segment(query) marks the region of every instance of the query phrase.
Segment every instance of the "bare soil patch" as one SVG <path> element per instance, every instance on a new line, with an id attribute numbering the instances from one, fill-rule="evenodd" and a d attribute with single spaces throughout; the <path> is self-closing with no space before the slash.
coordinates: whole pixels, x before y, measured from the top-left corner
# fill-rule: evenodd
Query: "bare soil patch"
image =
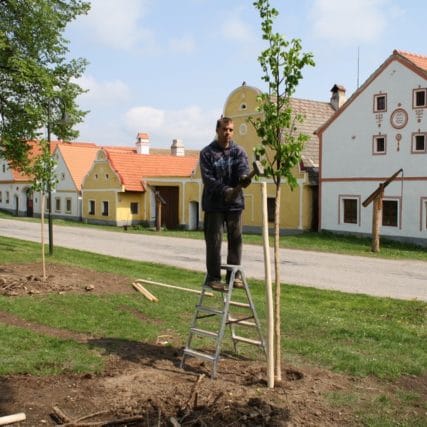
<path id="1" fill-rule="evenodd" d="M 283 381 L 273 389 L 268 389 L 265 382 L 266 372 L 264 360 L 256 361 L 225 355 L 220 362 L 216 381 L 210 378 L 210 364 L 188 358 L 185 370 L 180 369 L 181 349 L 165 343 L 160 336 L 154 343 L 146 343 L 85 335 L 27 322 L 16 316 L 0 311 L 0 323 L 15 325 L 53 336 L 89 344 L 98 349 L 106 360 L 106 368 L 101 375 L 77 375 L 67 374 L 51 377 L 37 377 L 29 375 L 0 376 L 0 416 L 21 412 L 25 412 L 27 420 L 19 426 L 63 425 L 86 426 L 102 425 L 153 426 L 331 426 L 357 425 L 351 412 L 330 405 L 326 397 L 328 393 L 359 388 L 378 390 L 379 385 L 372 379 L 356 379 L 312 366 L 296 367 L 284 365 Z M 127 278 L 63 265 L 49 265 L 49 278 L 44 281 L 33 272 L 40 270 L 40 265 L 8 265 L 0 268 L 0 294 L 12 297 L 27 294 L 75 292 L 113 293 L 134 292 Z M 410 379 L 405 379 L 405 386 L 410 387 Z"/>

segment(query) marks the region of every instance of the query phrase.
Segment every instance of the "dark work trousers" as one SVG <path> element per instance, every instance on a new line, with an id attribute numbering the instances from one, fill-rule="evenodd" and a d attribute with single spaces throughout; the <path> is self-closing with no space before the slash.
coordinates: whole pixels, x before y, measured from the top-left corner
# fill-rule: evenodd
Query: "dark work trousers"
<path id="1" fill-rule="evenodd" d="M 205 212 L 204 221 L 204 233 L 206 245 L 206 255 L 207 281 L 217 281 L 221 280 L 221 251 L 222 239 L 225 225 L 227 233 L 228 249 L 227 260 L 227 264 L 240 265 L 242 254 L 242 230 L 241 211 L 234 212 Z"/>

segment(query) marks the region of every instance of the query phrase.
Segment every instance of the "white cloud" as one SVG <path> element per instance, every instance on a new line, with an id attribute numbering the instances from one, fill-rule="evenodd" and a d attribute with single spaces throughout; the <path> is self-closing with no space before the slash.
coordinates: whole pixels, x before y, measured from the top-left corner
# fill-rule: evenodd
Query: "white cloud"
<path id="1" fill-rule="evenodd" d="M 312 27 L 315 35 L 321 38 L 342 44 L 374 41 L 383 33 L 387 25 L 387 19 L 390 13 L 392 18 L 395 17 L 395 8 L 390 4 L 390 0 L 354 0 L 350 1 L 336 0 L 315 0 L 311 12 Z"/>
<path id="2" fill-rule="evenodd" d="M 169 45 L 170 49 L 171 50 L 175 53 L 180 53 L 187 54 L 192 53 L 195 49 L 196 44 L 194 38 L 190 36 L 184 36 L 180 38 L 174 38 L 169 41 Z"/>
<path id="3" fill-rule="evenodd" d="M 88 89 L 87 93 L 81 95 L 80 98 L 85 104 L 89 104 L 90 108 L 93 108 L 93 104 L 97 103 L 97 106 L 106 106 L 117 105 L 117 102 L 121 102 L 130 99 L 130 91 L 127 85 L 120 80 L 116 80 L 103 82 L 99 82 L 92 76 L 88 75 L 84 75 L 76 82 L 84 89 Z"/>
<path id="4" fill-rule="evenodd" d="M 173 139 L 177 138 L 182 139 L 186 147 L 200 148 L 206 145 L 213 139 L 216 120 L 220 115 L 219 111 L 203 111 L 199 106 L 190 106 L 180 110 L 162 110 L 147 106 L 141 106 L 130 109 L 125 115 L 125 120 L 126 126 L 129 132 L 136 135 L 139 132 L 147 132 L 150 136 L 153 146 L 160 147 L 169 146 Z"/>
<path id="5" fill-rule="evenodd" d="M 133 129 L 137 132 L 142 131 L 146 131 L 147 128 L 159 129 L 165 125 L 165 112 L 161 110 L 150 107 L 142 106 L 138 107 L 135 107 L 126 112 L 125 117 L 126 124 L 129 128 Z"/>
<path id="6" fill-rule="evenodd" d="M 149 6 L 149 0 L 92 0 L 90 12 L 84 21 L 91 35 L 95 37 L 98 41 L 112 48 L 124 50 L 130 50 L 142 45 L 147 48 L 152 45 L 154 38 L 153 34 L 147 29 L 142 26 L 140 22 Z"/>

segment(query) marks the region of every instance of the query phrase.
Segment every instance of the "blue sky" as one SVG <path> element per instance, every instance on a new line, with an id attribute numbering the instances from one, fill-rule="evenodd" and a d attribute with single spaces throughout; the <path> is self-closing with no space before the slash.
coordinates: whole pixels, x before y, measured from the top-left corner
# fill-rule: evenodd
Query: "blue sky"
<path id="1" fill-rule="evenodd" d="M 133 145 L 138 132 L 148 132 L 152 147 L 169 147 L 174 138 L 182 139 L 186 148 L 200 149 L 213 139 L 215 122 L 221 113 L 228 95 L 244 81 L 249 85 L 265 90 L 257 57 L 265 46 L 261 38 L 261 20 L 251 0 L 91 0 L 92 8 L 88 15 L 80 17 L 69 26 L 65 35 L 70 42 L 70 56 L 87 58 L 89 65 L 79 84 L 90 91 L 79 98 L 80 107 L 90 111 L 80 126 L 80 141 L 88 141 L 103 145 Z M 271 5 L 280 11 L 273 28 L 288 39 L 301 38 L 303 51 L 313 53 L 316 66 L 305 69 L 304 76 L 294 95 L 298 98 L 329 101 L 331 88 L 335 83 L 345 86 L 348 98 L 357 88 L 358 74 L 360 85 L 396 49 L 427 55 L 424 32 L 427 7 L 425 0 L 271 0 Z"/>

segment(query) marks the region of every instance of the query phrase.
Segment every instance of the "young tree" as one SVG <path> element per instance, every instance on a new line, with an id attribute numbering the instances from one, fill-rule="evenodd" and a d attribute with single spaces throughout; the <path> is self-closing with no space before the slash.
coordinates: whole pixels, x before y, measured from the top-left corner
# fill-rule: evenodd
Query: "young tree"
<path id="1" fill-rule="evenodd" d="M 56 176 L 52 173 L 56 164 L 55 160 L 52 156 L 50 151 L 49 142 L 43 138 L 40 142 L 41 153 L 29 167 L 34 178 L 32 188 L 32 190 L 40 192 L 41 206 L 41 238 L 42 260 L 43 281 L 46 277 L 45 248 L 44 237 L 44 218 L 46 194 L 49 194 L 51 189 L 54 188 L 58 181 Z"/>
<path id="2" fill-rule="evenodd" d="M 79 135 L 72 127 L 82 121 L 85 113 L 78 108 L 75 98 L 84 91 L 75 83 L 75 79 L 81 76 L 86 66 L 86 61 L 82 59 L 74 59 L 67 61 L 68 43 L 63 37 L 66 26 L 79 15 L 88 12 L 90 3 L 78 0 L 0 0 L 0 155 L 9 161 L 12 167 L 23 170 L 28 164 L 28 141 L 38 139 L 43 129 L 47 127 L 61 139 L 70 139 Z"/>
<path id="3" fill-rule="evenodd" d="M 260 95 L 258 100 L 261 117 L 250 119 L 260 139 L 260 144 L 255 148 L 255 153 L 260 159 L 265 169 L 265 175 L 273 180 L 275 187 L 274 242 L 274 268 L 275 272 L 274 291 L 274 349 L 275 377 L 276 381 L 281 381 L 281 348 L 280 303 L 281 293 L 280 282 L 280 253 L 279 249 L 281 192 L 282 183 L 286 183 L 293 189 L 297 183 L 292 171 L 299 163 L 304 143 L 309 137 L 298 132 L 296 125 L 303 121 L 303 116 L 293 113 L 290 100 L 299 82 L 302 78 L 302 69 L 306 66 L 314 66 L 313 54 L 309 53 L 301 53 L 301 43 L 299 39 L 288 41 L 280 34 L 273 32 L 273 20 L 279 15 L 278 11 L 270 6 L 269 0 L 258 0 L 252 4 L 258 9 L 261 20 L 262 36 L 269 46 L 259 55 L 258 60 L 264 73 L 262 79 L 268 84 L 268 92 Z"/>

